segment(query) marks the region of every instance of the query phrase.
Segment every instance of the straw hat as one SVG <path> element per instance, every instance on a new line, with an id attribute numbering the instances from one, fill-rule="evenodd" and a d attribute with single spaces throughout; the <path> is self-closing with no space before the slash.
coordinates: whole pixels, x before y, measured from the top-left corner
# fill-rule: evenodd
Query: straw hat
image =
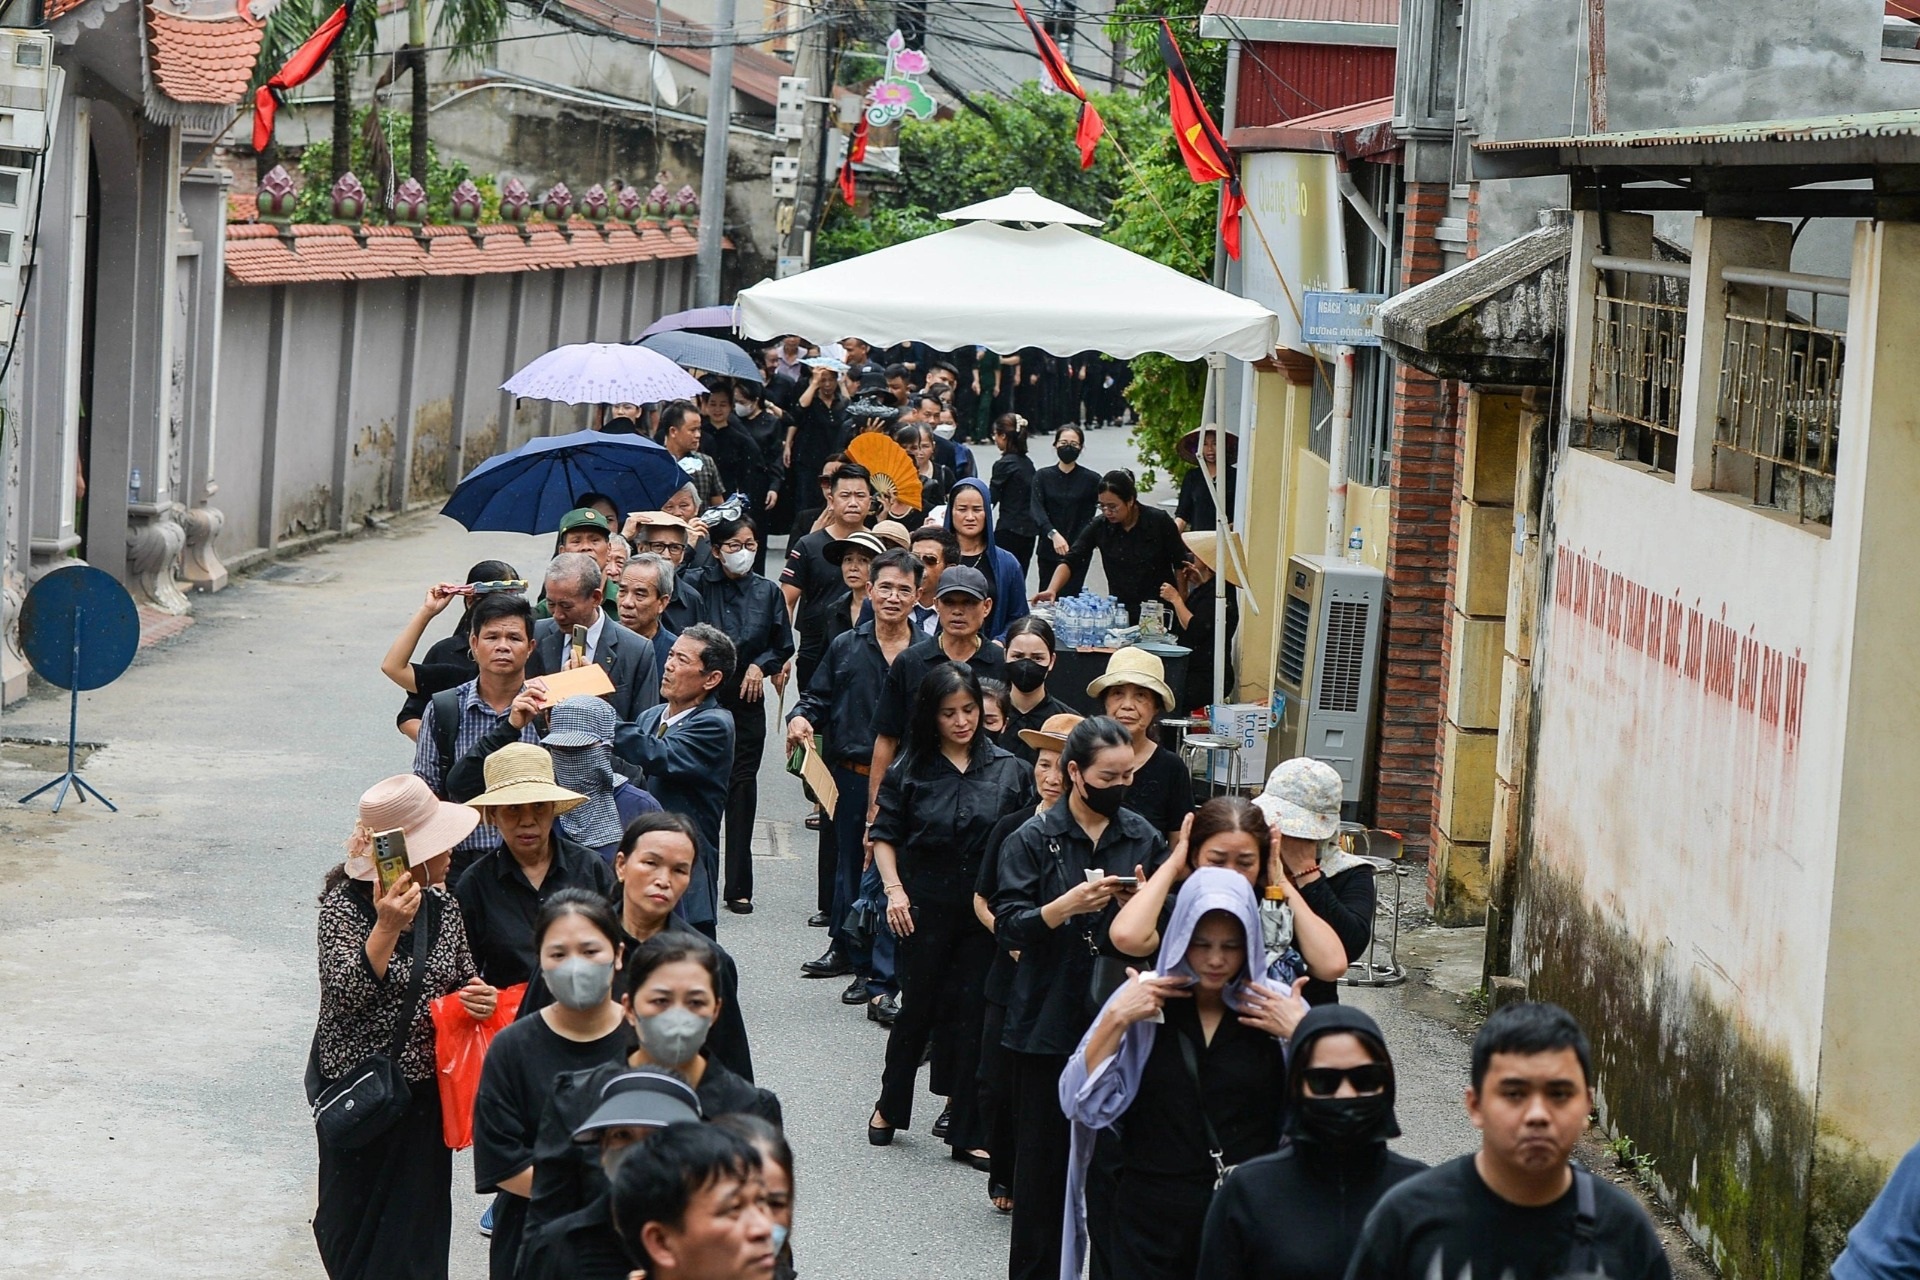
<path id="1" fill-rule="evenodd" d="M 1019 738 L 1027 745 L 1037 751 L 1063 751 L 1067 735 L 1085 718 L 1077 714 L 1062 713 L 1049 716 L 1039 729 L 1023 729 L 1018 732 Z"/>
<path id="2" fill-rule="evenodd" d="M 557 813 L 564 813 L 586 802 L 587 796 L 559 787 L 555 782 L 552 759 L 547 750 L 535 743 L 511 743 L 490 754 L 484 762 L 484 774 L 487 790 L 466 803 L 476 808 L 552 802 Z"/>
<path id="3" fill-rule="evenodd" d="M 874 525 L 871 532 L 890 548 L 908 549 L 911 544 L 911 533 L 901 522 L 893 520 L 881 520 Z"/>
<path id="4" fill-rule="evenodd" d="M 1165 708 L 1172 708 L 1177 701 L 1165 680 L 1164 665 L 1159 656 L 1141 648 L 1131 646 L 1117 650 L 1110 655 L 1106 671 L 1087 685 L 1087 696 L 1098 698 L 1109 688 L 1122 685 L 1132 685 L 1144 688 L 1156 694 Z"/>
<path id="5" fill-rule="evenodd" d="M 847 554 L 857 551 L 875 557 L 885 553 L 888 547 L 875 533 L 865 530 L 857 530 L 846 537 L 829 542 L 821 551 L 823 558 L 835 565 L 839 565 Z"/>
<path id="6" fill-rule="evenodd" d="M 384 779 L 363 793 L 359 803 L 358 821 L 346 863 L 347 874 L 357 879 L 374 882 L 376 875 L 370 844 L 372 834 L 400 829 L 405 835 L 409 866 L 418 866 L 449 850 L 473 832 L 480 816 L 468 806 L 439 801 L 417 775 L 405 774 Z"/>
<path id="7" fill-rule="evenodd" d="M 1222 462 L 1233 462 L 1237 456 L 1237 433 L 1231 428 L 1201 427 L 1189 432 L 1181 438 L 1176 447 L 1177 456 L 1190 463 L 1198 463 L 1203 435 L 1211 436 L 1217 434 L 1220 438 L 1219 457 Z"/>
<path id="8" fill-rule="evenodd" d="M 1218 532 L 1209 530 L 1184 533 L 1182 537 L 1184 543 L 1202 563 L 1217 574 L 1221 572 L 1220 545 L 1220 536 Z M 1230 534 L 1234 556 L 1226 563 L 1225 576 L 1228 583 L 1237 587 L 1245 586 L 1238 573 L 1237 563 L 1245 563 L 1244 545 L 1237 534 Z"/>

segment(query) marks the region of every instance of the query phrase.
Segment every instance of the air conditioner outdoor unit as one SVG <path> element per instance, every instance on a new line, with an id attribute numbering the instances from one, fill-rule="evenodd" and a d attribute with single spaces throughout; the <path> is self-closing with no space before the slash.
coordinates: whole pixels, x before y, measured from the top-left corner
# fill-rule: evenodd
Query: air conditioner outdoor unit
<path id="1" fill-rule="evenodd" d="M 1384 574 L 1376 569 L 1323 555 L 1294 555 L 1288 563 L 1276 684 L 1283 701 L 1268 758 L 1273 762 L 1310 755 L 1334 767 L 1343 778 L 1345 803 L 1360 802 L 1375 729 L 1375 710 L 1384 608 Z"/>

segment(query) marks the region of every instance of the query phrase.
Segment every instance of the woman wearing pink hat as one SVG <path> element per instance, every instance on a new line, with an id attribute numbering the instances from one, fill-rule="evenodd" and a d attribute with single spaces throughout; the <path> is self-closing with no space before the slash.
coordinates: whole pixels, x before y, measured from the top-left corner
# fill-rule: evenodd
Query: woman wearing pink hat
<path id="1" fill-rule="evenodd" d="M 320 901 L 318 940 L 321 1005 L 307 1071 L 308 1097 L 351 1118 L 353 1082 L 391 1062 L 406 1085 L 405 1111 L 383 1126 L 360 1125 L 330 1141 L 330 1119 L 319 1115 L 319 1195 L 313 1228 L 325 1269 L 332 1280 L 445 1279 L 451 1221 L 451 1153 L 443 1138 L 431 1001 L 455 991 L 469 1014 L 480 1020 L 493 1014 L 498 993 L 479 979 L 458 908 L 441 884 L 451 849 L 478 824 L 477 810 L 437 800 L 417 776 L 407 774 L 382 780 L 363 795 L 346 859 L 327 872 Z M 379 892 L 374 857 L 374 836 L 403 831 L 410 872 Z"/>

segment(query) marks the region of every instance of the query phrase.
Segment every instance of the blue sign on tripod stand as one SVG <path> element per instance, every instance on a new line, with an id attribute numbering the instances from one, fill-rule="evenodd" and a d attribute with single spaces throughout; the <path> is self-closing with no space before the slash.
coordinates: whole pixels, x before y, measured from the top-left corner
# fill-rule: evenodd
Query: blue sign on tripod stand
<path id="1" fill-rule="evenodd" d="M 74 565 L 51 572 L 32 586 L 22 606 L 19 627 L 23 652 L 33 669 L 51 684 L 71 690 L 67 769 L 63 774 L 20 799 L 24 804 L 58 785 L 53 811 L 58 812 L 70 788 L 84 801 L 90 793 L 111 811 L 118 810 L 104 795 L 81 778 L 76 770 L 78 694 L 108 685 L 128 668 L 139 646 L 139 615 L 130 594 L 110 575 L 92 566 Z"/>

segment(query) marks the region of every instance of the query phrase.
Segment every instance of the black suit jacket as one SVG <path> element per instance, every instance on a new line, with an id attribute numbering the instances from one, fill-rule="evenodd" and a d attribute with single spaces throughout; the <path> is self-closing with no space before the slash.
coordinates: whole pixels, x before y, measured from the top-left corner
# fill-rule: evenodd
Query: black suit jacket
<path id="1" fill-rule="evenodd" d="M 603 624 L 594 659 L 608 674 L 616 689 L 608 699 L 620 721 L 630 721 L 659 702 L 660 673 L 653 643 L 610 618 Z M 562 671 L 567 638 L 551 618 L 539 620 L 535 632 L 535 651 L 527 666 L 527 678 Z"/>
<path id="2" fill-rule="evenodd" d="M 639 768 L 645 779 L 645 787 L 666 810 L 681 814 L 693 822 L 700 837 L 699 854 L 683 904 L 688 923 L 710 925 L 717 919 L 719 838 L 733 761 L 735 732 L 733 716 L 711 695 L 661 735 L 656 733 L 667 711 L 664 702 L 646 710 L 634 721 L 622 721 L 616 728 L 614 750 L 617 757 Z"/>

